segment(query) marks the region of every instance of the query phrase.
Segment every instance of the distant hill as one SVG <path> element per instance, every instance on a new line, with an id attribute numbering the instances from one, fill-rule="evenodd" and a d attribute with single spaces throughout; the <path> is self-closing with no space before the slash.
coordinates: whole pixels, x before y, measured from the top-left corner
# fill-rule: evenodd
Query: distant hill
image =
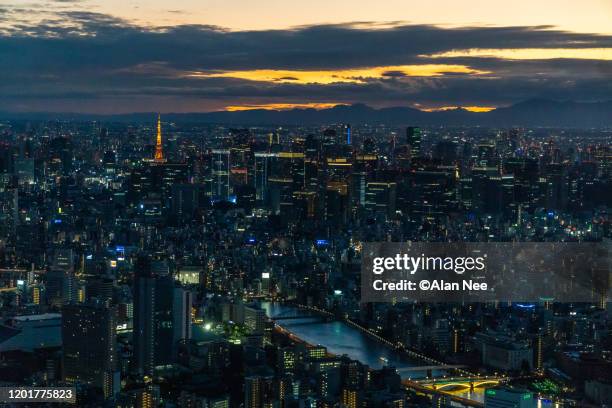
<path id="1" fill-rule="evenodd" d="M 471 125 L 508 127 L 513 126 L 528 126 L 590 128 L 612 127 L 612 101 L 586 103 L 567 101 L 555 101 L 543 99 L 532 99 L 510 106 L 496 109 L 489 112 L 474 113 L 460 108 L 451 110 L 428 112 L 406 107 L 396 107 L 376 109 L 363 104 L 341 105 L 326 109 L 295 109 L 283 111 L 260 109 L 241 111 L 224 111 L 201 113 L 169 113 L 163 115 L 165 120 L 185 122 L 238 125 L 309 125 L 333 123 L 381 123 L 393 125 L 445 125 L 452 126 Z M 150 122 L 156 113 L 135 113 L 116 115 L 103 115 L 60 113 L 14 113 L 0 112 L 0 119 L 15 119 L 47 120 L 56 119 L 93 120 L 131 122 Z"/>

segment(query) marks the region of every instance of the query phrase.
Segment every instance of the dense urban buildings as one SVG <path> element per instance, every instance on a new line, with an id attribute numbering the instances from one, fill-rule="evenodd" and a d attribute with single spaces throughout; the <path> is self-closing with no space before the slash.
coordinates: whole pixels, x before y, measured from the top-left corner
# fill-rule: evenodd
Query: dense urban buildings
<path id="1" fill-rule="evenodd" d="M 608 299 L 589 304 L 542 298 L 537 302 L 440 303 L 364 303 L 360 301 L 360 252 L 364 242 L 389 241 L 462 242 L 610 242 L 612 197 L 612 133 L 611 129 L 443 127 L 334 123 L 317 126 L 226 126 L 166 120 L 152 115 L 148 122 L 129 121 L 8 120 L 0 122 L 0 379 L 2 385 L 75 386 L 79 406 L 138 407 L 277 408 L 483 406 L 487 407 L 600 406 L 612 403 L 612 308 Z"/>

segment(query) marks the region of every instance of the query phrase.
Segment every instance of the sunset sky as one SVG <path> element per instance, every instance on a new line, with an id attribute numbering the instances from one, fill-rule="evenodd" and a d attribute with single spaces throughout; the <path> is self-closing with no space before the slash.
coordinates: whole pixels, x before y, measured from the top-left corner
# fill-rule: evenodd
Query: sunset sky
<path id="1" fill-rule="evenodd" d="M 145 111 L 182 112 L 259 108 L 326 107 L 336 104 L 365 103 L 372 106 L 411 106 L 429 110 L 460 106 L 475 110 L 485 110 L 533 98 L 586 101 L 612 100 L 612 0 L 476 1 L 421 1 L 393 0 L 367 1 L 311 0 L 307 1 L 255 0 L 121 0 L 6 0 L 0 3 L 0 110 L 114 113 Z"/>

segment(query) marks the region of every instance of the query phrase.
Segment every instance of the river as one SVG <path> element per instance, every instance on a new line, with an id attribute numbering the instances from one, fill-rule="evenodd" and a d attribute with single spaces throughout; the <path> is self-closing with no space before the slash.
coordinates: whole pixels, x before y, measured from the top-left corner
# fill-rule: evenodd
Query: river
<path id="1" fill-rule="evenodd" d="M 414 379 L 423 378 L 428 374 L 424 371 L 409 371 L 411 367 L 425 366 L 431 364 L 409 358 L 372 338 L 365 333 L 340 321 L 325 322 L 316 317 L 309 319 L 291 319 L 281 320 L 277 323 L 308 343 L 326 346 L 329 352 L 338 355 L 346 355 L 352 359 L 357 360 L 371 368 L 378 369 L 386 365 L 395 367 L 403 378 Z M 261 307 L 265 310 L 268 317 L 273 318 L 281 316 L 310 316 L 310 313 L 299 308 L 285 305 L 278 303 L 262 302 Z M 484 402 L 484 389 L 478 387 L 474 390 L 458 390 L 451 393 L 476 401 Z M 537 399 L 533 404 L 538 408 L 559 408 L 559 404 L 549 402 L 545 400 Z M 436 377 L 445 375 L 444 370 L 434 370 L 432 374 Z"/>
<path id="2" fill-rule="evenodd" d="M 313 317 L 312 319 L 279 320 L 279 324 L 310 344 L 319 344 L 325 346 L 329 352 L 338 355 L 346 355 L 352 359 L 357 360 L 371 368 L 378 369 L 386 365 L 395 367 L 403 378 L 417 379 L 423 378 L 428 374 L 424 371 L 409 371 L 411 367 L 425 366 L 431 364 L 408 358 L 357 329 L 339 321 L 325 322 Z M 309 313 L 297 308 L 277 303 L 263 302 L 261 306 L 270 318 L 282 316 L 308 316 Z M 484 389 L 477 388 L 473 391 L 459 391 L 455 393 L 465 398 L 484 402 Z M 442 376 L 446 372 L 434 369 L 433 376 Z"/>

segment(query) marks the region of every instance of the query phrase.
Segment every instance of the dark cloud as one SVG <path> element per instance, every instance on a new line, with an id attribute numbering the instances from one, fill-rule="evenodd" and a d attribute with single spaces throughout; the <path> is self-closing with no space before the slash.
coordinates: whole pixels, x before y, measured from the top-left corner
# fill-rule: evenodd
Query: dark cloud
<path id="1" fill-rule="evenodd" d="M 382 73 L 382 76 L 385 77 L 406 77 L 407 75 L 406 73 L 402 71 L 392 70 L 390 71 L 386 71 Z"/>
<path id="2" fill-rule="evenodd" d="M 573 59 L 531 60 L 510 60 L 480 57 L 432 58 L 423 56 L 460 49 L 481 48 L 612 48 L 612 36 L 570 33 L 545 26 L 533 27 L 478 27 L 446 28 L 424 25 L 399 25 L 383 28 L 374 24 L 319 25 L 283 30 L 251 31 L 229 31 L 215 26 L 187 25 L 149 30 L 111 16 L 90 12 L 65 11 L 56 13 L 35 26 L 16 21 L 0 39 L 0 109 L 13 109 L 24 105 L 41 107 L 55 100 L 54 108 L 61 109 L 62 103 L 76 103 L 80 100 L 96 101 L 101 109 L 118 98 L 122 99 L 121 109 L 140 110 L 138 104 L 146 98 L 149 104 L 180 99 L 195 110 L 205 106 L 220 106 L 248 100 L 262 102 L 363 102 L 378 106 L 398 104 L 506 104 L 533 97 L 588 100 L 612 99 L 612 61 Z M 312 84 L 286 83 L 299 78 L 285 75 L 272 82 L 259 82 L 228 78 L 196 78 L 187 74 L 254 69 L 327 70 L 412 64 L 443 64 L 462 65 L 491 73 L 478 76 L 449 72 L 437 77 L 411 77 L 400 71 L 390 69 L 377 79 L 366 79 L 361 83 Z M 92 101 L 87 107 L 97 106 Z"/>

